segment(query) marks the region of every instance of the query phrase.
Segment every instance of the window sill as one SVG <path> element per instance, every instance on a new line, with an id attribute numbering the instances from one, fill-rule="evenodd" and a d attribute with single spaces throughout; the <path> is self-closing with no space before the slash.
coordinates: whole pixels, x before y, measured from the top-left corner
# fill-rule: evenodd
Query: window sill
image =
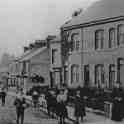
<path id="1" fill-rule="evenodd" d="M 69 54 L 71 55 L 72 54 L 76 54 L 81 52 L 81 50 L 77 50 L 79 51 L 70 51 Z"/>

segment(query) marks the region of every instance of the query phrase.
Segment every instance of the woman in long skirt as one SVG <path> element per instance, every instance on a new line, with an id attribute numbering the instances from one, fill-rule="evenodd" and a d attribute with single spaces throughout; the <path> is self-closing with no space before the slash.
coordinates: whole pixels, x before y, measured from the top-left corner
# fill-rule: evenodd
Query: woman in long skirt
<path id="1" fill-rule="evenodd" d="M 64 95 L 64 91 L 62 90 L 61 90 L 57 97 L 57 114 L 59 115 L 60 119 L 60 124 L 64 124 L 65 122 L 65 117 L 67 117 L 67 111 L 65 103 L 66 101 L 64 100 L 66 100 Z"/>

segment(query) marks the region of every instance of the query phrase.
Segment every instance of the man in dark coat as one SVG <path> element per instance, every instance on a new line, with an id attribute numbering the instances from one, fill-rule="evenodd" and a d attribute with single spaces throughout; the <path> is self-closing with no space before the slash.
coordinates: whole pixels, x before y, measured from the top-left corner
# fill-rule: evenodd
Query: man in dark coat
<path id="1" fill-rule="evenodd" d="M 46 95 L 45 98 L 47 102 L 47 111 L 49 116 L 50 116 L 50 112 L 51 104 L 51 97 L 52 97 L 49 91 L 45 93 L 47 94 Z"/>
<path id="2" fill-rule="evenodd" d="M 60 124 L 65 124 L 65 118 L 67 117 L 66 101 L 67 101 L 67 96 L 66 96 L 66 93 L 64 93 L 64 89 L 60 89 L 60 91 L 59 94 L 58 94 L 56 99 L 57 99 L 57 115 L 59 115 L 60 118 Z M 66 92 L 66 91 L 65 92 Z"/>
<path id="3" fill-rule="evenodd" d="M 24 111 L 27 106 L 25 98 L 24 99 L 23 94 L 21 91 L 17 96 L 14 102 L 14 104 L 16 107 L 17 120 L 17 124 L 19 124 L 19 119 L 21 119 L 21 124 L 23 124 L 24 120 Z"/>
<path id="4" fill-rule="evenodd" d="M 76 120 L 76 124 L 79 124 L 79 118 L 81 117 L 83 121 L 83 117 L 86 115 L 85 110 L 85 106 L 83 98 L 80 97 L 80 91 L 78 91 L 76 92 L 75 103 L 75 114 Z"/>
<path id="5" fill-rule="evenodd" d="M 121 121 L 123 117 L 123 98 L 121 93 L 122 93 L 120 88 L 114 88 L 112 94 L 113 101 L 112 110 L 112 115 L 111 119 L 115 121 Z"/>

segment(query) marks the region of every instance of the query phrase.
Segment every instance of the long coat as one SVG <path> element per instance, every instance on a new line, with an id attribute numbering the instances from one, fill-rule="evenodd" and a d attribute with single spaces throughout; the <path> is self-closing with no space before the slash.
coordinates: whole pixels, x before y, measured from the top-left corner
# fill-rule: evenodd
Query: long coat
<path id="1" fill-rule="evenodd" d="M 16 112 L 19 113 L 24 113 L 24 111 L 27 105 L 24 97 L 22 100 L 18 98 L 16 98 L 14 102 L 14 104 L 16 107 Z"/>
<path id="2" fill-rule="evenodd" d="M 85 105 L 84 101 L 81 97 L 77 96 L 76 95 L 75 102 L 75 117 L 81 117 L 86 115 L 85 109 Z"/>
<path id="3" fill-rule="evenodd" d="M 117 121 L 121 121 L 123 117 L 123 99 L 121 93 L 122 92 L 118 89 L 114 89 L 112 94 L 113 100 L 112 113 L 112 118 L 110 119 Z"/>
<path id="4" fill-rule="evenodd" d="M 65 95 L 60 95 L 60 93 L 57 97 L 57 114 L 61 117 L 67 117 L 68 116 L 67 113 L 66 102 L 67 98 L 66 100 Z"/>

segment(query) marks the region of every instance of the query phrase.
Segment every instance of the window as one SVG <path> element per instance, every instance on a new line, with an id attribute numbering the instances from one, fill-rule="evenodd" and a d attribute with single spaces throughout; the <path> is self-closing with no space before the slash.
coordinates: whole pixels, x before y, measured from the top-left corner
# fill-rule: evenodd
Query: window
<path id="1" fill-rule="evenodd" d="M 102 87 L 103 84 L 104 86 L 105 80 L 105 75 L 104 66 L 102 65 L 96 65 L 95 68 L 95 83 L 98 88 Z"/>
<path id="2" fill-rule="evenodd" d="M 22 69 L 22 75 L 25 74 L 26 74 L 26 61 L 23 61 L 22 66 L 23 66 Z"/>
<path id="3" fill-rule="evenodd" d="M 78 52 L 79 49 L 79 44 L 80 46 L 79 42 L 80 43 L 77 39 L 76 44 L 76 49 Z"/>
<path id="4" fill-rule="evenodd" d="M 79 66 L 77 65 L 72 65 L 71 70 L 71 80 L 72 84 L 74 82 L 79 82 Z"/>
<path id="5" fill-rule="evenodd" d="M 84 85 L 87 86 L 89 85 L 90 78 L 89 71 L 89 65 L 84 65 Z"/>
<path id="6" fill-rule="evenodd" d="M 54 64 L 56 60 L 56 57 L 57 49 L 52 49 L 52 64 Z"/>
<path id="7" fill-rule="evenodd" d="M 115 65 L 111 64 L 109 67 L 109 88 L 113 88 L 113 87 L 115 80 Z"/>
<path id="8" fill-rule="evenodd" d="M 103 49 L 104 45 L 104 30 L 97 30 L 95 33 L 95 49 Z"/>
<path id="9" fill-rule="evenodd" d="M 118 45 L 123 44 L 124 44 L 124 24 L 123 26 L 122 24 L 118 26 L 118 33 L 117 31 L 118 35 Z"/>
<path id="10" fill-rule="evenodd" d="M 72 44 L 72 51 L 78 51 L 80 47 L 80 42 L 78 38 L 78 34 L 74 33 L 76 34 L 72 34 L 71 40 Z"/>
<path id="11" fill-rule="evenodd" d="M 113 28 L 112 27 L 109 31 L 109 48 L 111 48 L 115 47 L 116 43 L 115 42 L 115 29 Z"/>

